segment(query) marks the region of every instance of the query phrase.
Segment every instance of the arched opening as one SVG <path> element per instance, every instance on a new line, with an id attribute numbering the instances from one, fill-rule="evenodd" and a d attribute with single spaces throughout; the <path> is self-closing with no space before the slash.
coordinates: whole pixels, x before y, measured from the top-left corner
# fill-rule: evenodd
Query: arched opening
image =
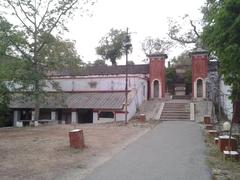
<path id="1" fill-rule="evenodd" d="M 157 80 L 155 80 L 153 84 L 154 92 L 153 91 L 154 98 L 159 98 L 159 81 Z"/>
<path id="2" fill-rule="evenodd" d="M 203 83 L 202 79 L 198 79 L 197 82 L 197 97 L 203 97 Z"/>

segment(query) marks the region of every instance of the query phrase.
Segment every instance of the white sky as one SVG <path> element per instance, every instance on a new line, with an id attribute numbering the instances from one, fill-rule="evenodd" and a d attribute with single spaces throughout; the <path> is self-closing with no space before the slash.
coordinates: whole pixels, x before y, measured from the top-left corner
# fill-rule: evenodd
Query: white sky
<path id="1" fill-rule="evenodd" d="M 129 55 L 129 60 L 133 60 L 137 64 L 143 63 L 142 60 L 146 58 L 141 49 L 141 42 L 148 36 L 156 38 L 167 37 L 168 25 L 167 17 L 176 18 L 189 14 L 192 19 L 200 19 L 202 16 L 200 12 L 200 7 L 204 5 L 205 0 L 98 0 L 96 4 L 91 7 L 92 17 L 85 16 L 83 17 L 77 16 L 68 24 L 69 32 L 65 34 L 66 37 L 72 40 L 76 41 L 76 47 L 85 62 L 91 61 L 92 62 L 100 57 L 96 55 L 95 50 L 101 37 L 108 33 L 111 28 L 120 29 L 124 30 L 128 27 L 130 32 L 135 32 L 131 35 L 133 47 L 133 53 Z M 169 52 L 169 59 L 179 54 L 183 49 L 176 48 Z M 118 64 L 124 64 L 124 58 L 118 61 Z"/>

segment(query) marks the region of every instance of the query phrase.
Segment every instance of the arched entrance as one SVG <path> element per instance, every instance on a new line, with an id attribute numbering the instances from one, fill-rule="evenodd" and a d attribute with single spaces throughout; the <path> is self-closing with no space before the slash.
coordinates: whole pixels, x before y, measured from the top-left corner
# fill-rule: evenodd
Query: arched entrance
<path id="1" fill-rule="evenodd" d="M 153 85 L 153 94 L 154 98 L 159 98 L 159 81 L 158 80 L 154 80 Z"/>
<path id="2" fill-rule="evenodd" d="M 202 79 L 198 79 L 197 82 L 197 97 L 203 97 L 203 80 Z"/>

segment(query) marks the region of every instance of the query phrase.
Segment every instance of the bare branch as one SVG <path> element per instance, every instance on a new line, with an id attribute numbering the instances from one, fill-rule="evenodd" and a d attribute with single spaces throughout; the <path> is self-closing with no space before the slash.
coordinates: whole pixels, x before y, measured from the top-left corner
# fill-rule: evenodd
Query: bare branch
<path id="1" fill-rule="evenodd" d="M 24 15 L 29 21 L 30 23 L 34 24 L 34 23 L 29 17 L 27 14 L 28 13 L 24 10 L 20 1 L 18 1 L 19 6 Z"/>
<path id="2" fill-rule="evenodd" d="M 193 30 L 195 34 L 198 38 L 200 37 L 199 32 L 198 34 L 197 29 L 195 25 L 194 25 L 192 20 L 190 20 L 190 23 L 193 28 Z"/>
<path id="3" fill-rule="evenodd" d="M 39 0 L 39 2 L 36 8 L 37 10 L 38 12 L 39 10 L 40 5 L 41 7 L 42 0 Z"/>
<path id="4" fill-rule="evenodd" d="M 170 33 L 168 33 L 168 35 L 170 38 L 171 39 L 178 42 L 182 44 L 185 44 L 196 43 L 196 39 L 194 39 L 188 40 L 181 37 L 178 37 Z"/>
<path id="5" fill-rule="evenodd" d="M 15 7 L 12 3 L 11 1 L 7 0 L 8 4 L 11 6 L 15 13 L 17 17 L 28 31 L 32 33 L 34 32 L 25 24 L 25 23 L 19 15 Z"/>
<path id="6" fill-rule="evenodd" d="M 78 1 L 79 0 L 75 0 L 69 7 L 64 10 L 66 11 L 61 12 L 56 21 L 54 22 L 52 26 L 47 33 L 48 34 L 50 34 L 59 22 L 62 16 L 66 14 Z M 44 46 L 46 44 L 45 40 L 38 49 L 37 52 L 41 51 L 41 50 Z"/>
<path id="7" fill-rule="evenodd" d="M 45 19 L 46 15 L 47 16 L 49 9 L 50 4 L 54 1 L 53 0 L 49 0 L 47 5 L 46 10 L 41 19 L 39 23 L 37 28 L 39 29 L 41 25 Z"/>

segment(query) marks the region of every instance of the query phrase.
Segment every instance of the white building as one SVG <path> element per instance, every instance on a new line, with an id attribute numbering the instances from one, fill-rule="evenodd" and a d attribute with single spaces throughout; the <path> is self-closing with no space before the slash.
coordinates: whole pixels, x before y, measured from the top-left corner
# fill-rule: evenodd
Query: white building
<path id="1" fill-rule="evenodd" d="M 58 73 L 54 73 L 50 76 L 53 81 L 58 83 L 61 88 L 61 92 L 57 91 L 52 87 L 51 83 L 47 83 L 48 87 L 45 90 L 49 96 L 49 97 L 40 104 L 40 120 L 56 120 L 60 123 L 96 123 L 118 121 L 125 121 L 125 100 L 126 78 L 126 66 L 95 66 L 93 67 L 86 67 L 77 72 L 65 71 Z M 127 120 L 129 120 L 136 112 L 143 101 L 149 98 L 162 98 L 165 94 L 165 59 L 168 56 L 164 54 L 154 54 L 149 56 L 150 62 L 149 64 L 139 65 L 128 65 L 128 86 L 127 115 Z M 13 111 L 14 121 L 14 125 L 25 123 L 29 123 L 30 120 L 33 119 L 34 111 L 34 103 L 28 98 L 23 99 L 19 98 L 16 98 L 11 102 L 10 107 Z"/>

